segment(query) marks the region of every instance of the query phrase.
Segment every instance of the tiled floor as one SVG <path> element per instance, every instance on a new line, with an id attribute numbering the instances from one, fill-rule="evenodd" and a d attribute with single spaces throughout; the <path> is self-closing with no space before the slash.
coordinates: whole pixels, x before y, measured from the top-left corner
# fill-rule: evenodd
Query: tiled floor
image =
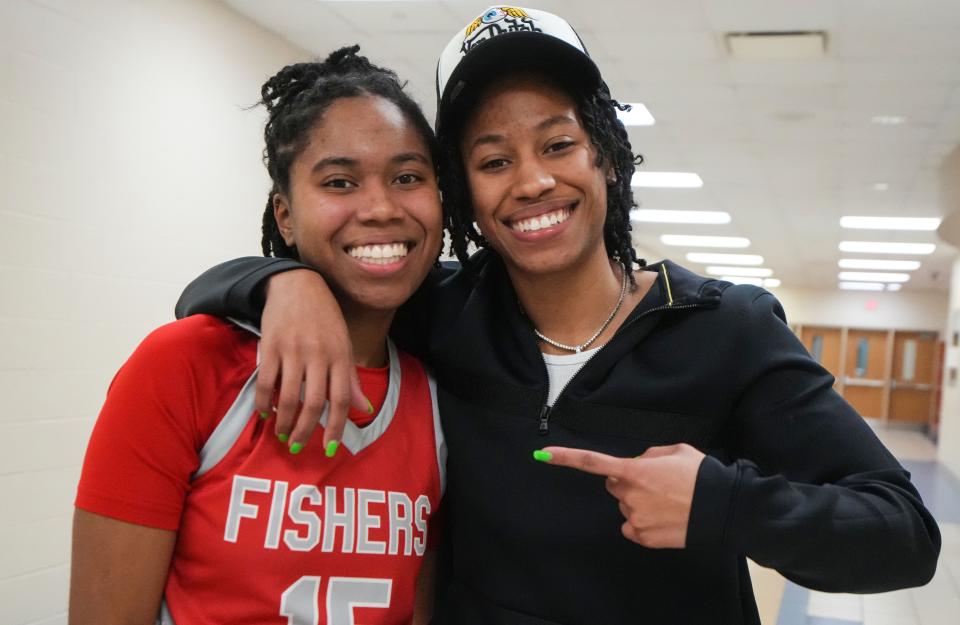
<path id="1" fill-rule="evenodd" d="M 938 569 L 932 581 L 924 587 L 872 595 L 832 594 L 806 590 L 788 581 L 784 586 L 776 625 L 960 625 L 960 481 L 936 462 L 936 448 L 926 437 L 916 432 L 878 429 L 877 434 L 911 473 L 913 481 L 940 526 L 943 542 Z"/>

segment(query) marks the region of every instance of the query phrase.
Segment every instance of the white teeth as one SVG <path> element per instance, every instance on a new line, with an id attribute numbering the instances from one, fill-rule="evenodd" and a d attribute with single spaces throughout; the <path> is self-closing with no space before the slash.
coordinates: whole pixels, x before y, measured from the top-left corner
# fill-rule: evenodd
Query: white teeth
<path id="1" fill-rule="evenodd" d="M 572 212 L 568 209 L 561 209 L 542 215 L 510 223 L 510 228 L 524 232 L 533 232 L 565 222 L 570 216 Z"/>
<path id="2" fill-rule="evenodd" d="M 399 261 L 408 254 L 408 245 L 405 243 L 389 243 L 385 244 L 367 245 L 348 248 L 348 253 L 350 256 L 371 264 L 387 264 Z"/>

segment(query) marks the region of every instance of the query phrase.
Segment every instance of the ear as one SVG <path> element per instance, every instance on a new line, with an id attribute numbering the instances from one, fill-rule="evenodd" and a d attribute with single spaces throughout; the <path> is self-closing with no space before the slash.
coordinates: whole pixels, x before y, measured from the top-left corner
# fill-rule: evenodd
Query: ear
<path id="1" fill-rule="evenodd" d="M 608 185 L 614 185 L 617 181 L 617 177 L 615 172 L 612 166 L 607 166 L 606 171 L 606 181 Z"/>
<path id="2" fill-rule="evenodd" d="M 274 216 L 280 233 L 286 244 L 291 247 L 295 247 L 295 239 L 293 231 L 293 217 L 289 201 L 282 193 L 275 193 L 272 198 Z"/>

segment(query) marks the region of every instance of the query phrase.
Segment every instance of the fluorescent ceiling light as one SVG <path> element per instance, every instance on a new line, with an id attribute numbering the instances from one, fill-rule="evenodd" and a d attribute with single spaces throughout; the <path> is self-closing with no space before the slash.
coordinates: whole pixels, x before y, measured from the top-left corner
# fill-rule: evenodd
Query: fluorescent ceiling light
<path id="1" fill-rule="evenodd" d="M 768 278 L 763 280 L 762 286 L 766 288 L 775 288 L 781 286 L 781 280 L 776 278 Z"/>
<path id="2" fill-rule="evenodd" d="M 761 265 L 765 261 L 761 255 L 743 254 L 711 253 L 694 252 L 686 253 L 686 259 L 690 262 L 705 264 L 711 264 L 715 263 L 719 264 L 738 265 Z"/>
<path id="3" fill-rule="evenodd" d="M 826 33 L 822 31 L 760 31 L 756 32 L 734 32 L 726 34 L 726 42 L 731 55 L 736 61 L 768 61 L 818 60 L 824 57 L 827 44 Z"/>
<path id="4" fill-rule="evenodd" d="M 663 172 L 642 171 L 634 173 L 630 184 L 635 187 L 676 188 L 698 188 L 703 186 L 703 181 L 696 173 L 688 172 Z"/>
<path id="5" fill-rule="evenodd" d="M 843 216 L 840 220 L 841 228 L 856 229 L 905 230 L 913 230 L 932 231 L 937 229 L 941 221 L 939 218 L 895 217 L 850 216 Z"/>
<path id="6" fill-rule="evenodd" d="M 748 284 L 756 286 L 762 286 L 763 278 L 736 276 L 721 276 L 720 279 L 735 284 Z"/>
<path id="7" fill-rule="evenodd" d="M 848 290 L 877 291 L 881 291 L 885 288 L 882 283 L 872 282 L 839 282 L 839 289 Z"/>
<path id="8" fill-rule="evenodd" d="M 861 281 L 884 282 L 907 282 L 910 278 L 910 274 L 901 273 L 858 272 L 839 272 L 838 278 L 842 281 Z"/>
<path id="9" fill-rule="evenodd" d="M 887 285 L 887 287 L 886 287 L 888 291 L 900 291 L 902 287 L 902 283 L 892 283 Z"/>
<path id="10" fill-rule="evenodd" d="M 910 271 L 918 269 L 921 265 L 920 261 L 908 260 L 886 260 L 864 259 L 841 259 L 837 262 L 839 267 L 845 269 L 895 270 L 896 271 Z"/>
<path id="11" fill-rule="evenodd" d="M 900 125 L 906 123 L 906 117 L 899 115 L 877 115 L 872 118 L 870 122 L 880 125 Z"/>
<path id="12" fill-rule="evenodd" d="M 667 245 L 676 246 L 699 247 L 736 248 L 744 248 L 749 247 L 750 243 L 749 239 L 742 237 L 710 236 L 663 234 L 660 238 L 661 242 Z"/>
<path id="13" fill-rule="evenodd" d="M 729 224 L 731 220 L 729 213 L 721 211 L 666 210 L 654 209 L 633 209 L 630 213 L 631 220 L 640 222 L 671 223 L 714 224 Z"/>
<path id="14" fill-rule="evenodd" d="M 869 253 L 922 255 L 931 254 L 936 248 L 935 244 L 927 243 L 876 242 L 856 241 L 842 241 L 839 245 L 839 250 L 845 252 Z"/>
<path id="15" fill-rule="evenodd" d="M 751 267 L 721 266 L 708 266 L 705 272 L 711 275 L 725 275 L 747 277 L 768 277 L 772 275 L 773 271 L 769 268 Z"/>
<path id="16" fill-rule="evenodd" d="M 630 111 L 625 111 L 617 110 L 616 114 L 619 120 L 626 126 L 647 126 L 655 124 L 655 119 L 643 103 L 621 103 L 626 104 L 632 107 Z"/>

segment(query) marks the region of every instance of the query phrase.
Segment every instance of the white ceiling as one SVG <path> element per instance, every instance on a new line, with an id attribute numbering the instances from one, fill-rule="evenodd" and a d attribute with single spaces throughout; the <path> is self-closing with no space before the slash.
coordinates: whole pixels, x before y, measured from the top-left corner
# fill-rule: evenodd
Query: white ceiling
<path id="1" fill-rule="evenodd" d="M 705 180 L 702 189 L 636 189 L 637 200 L 646 208 L 724 210 L 733 216 L 732 224 L 708 226 L 635 224 L 637 244 L 652 261 L 667 257 L 684 262 L 685 249 L 663 246 L 657 237 L 664 233 L 744 235 L 753 241 L 747 252 L 761 254 L 785 287 L 835 287 L 840 239 L 937 242 L 938 247 L 903 289 L 947 290 L 954 249 L 936 239 L 935 233 L 840 230 L 840 215 L 940 216 L 938 170 L 942 158 L 960 142 L 960 0 L 606 0 L 602 1 L 540 0 L 529 5 L 564 16 L 577 30 L 619 100 L 644 102 L 656 119 L 656 125 L 629 129 L 633 148 L 647 159 L 645 169 L 695 171 Z M 488 5 L 470 0 L 325 1 L 321 0 L 224 0 L 229 6 L 319 57 L 340 46 L 355 43 L 375 62 L 389 66 L 409 80 L 411 89 L 431 118 L 435 109 L 434 75 L 437 55 L 453 34 Z M 740 62 L 730 59 L 722 38 L 725 31 L 826 30 L 829 39 L 826 57 L 818 61 Z M 903 126 L 881 126 L 870 122 L 877 114 L 906 116 Z M 884 192 L 873 189 L 880 182 L 890 185 Z"/>

